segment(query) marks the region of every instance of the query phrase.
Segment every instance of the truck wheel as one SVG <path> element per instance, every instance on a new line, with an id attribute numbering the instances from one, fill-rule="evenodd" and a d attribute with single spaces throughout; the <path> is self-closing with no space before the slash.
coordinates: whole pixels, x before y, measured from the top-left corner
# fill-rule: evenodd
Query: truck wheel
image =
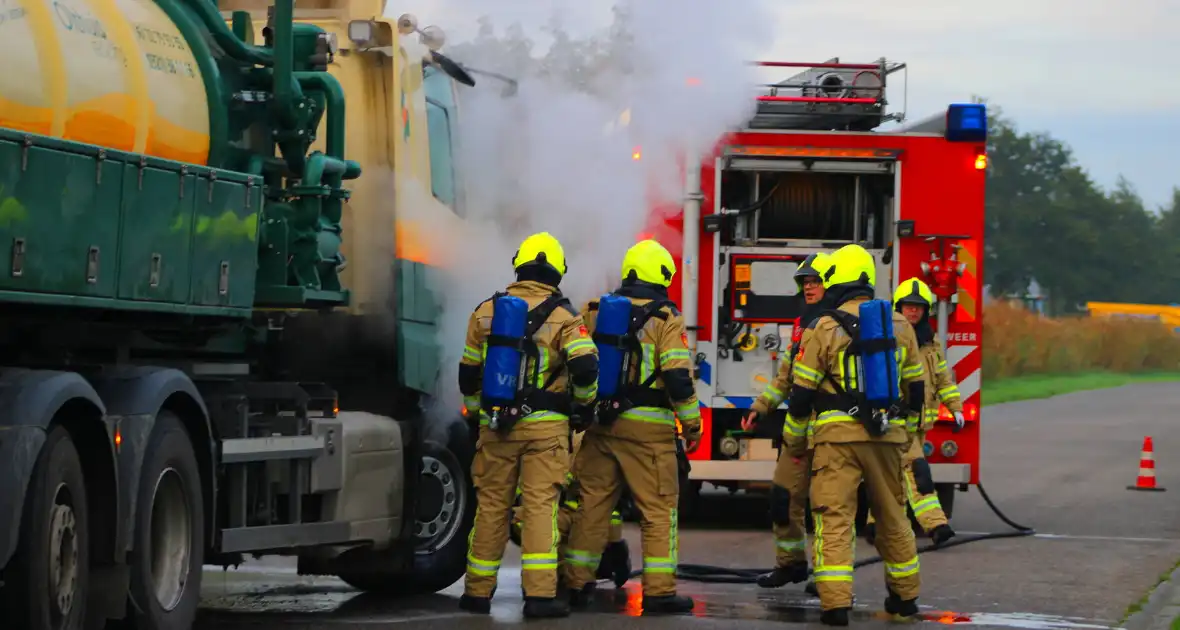
<path id="1" fill-rule="evenodd" d="M 474 522 L 476 499 L 470 476 L 471 458 L 462 458 L 456 454 L 457 447 L 470 447 L 452 440 L 449 448 L 430 440 L 424 441 L 416 529 L 416 547 L 413 567 L 409 582 L 418 593 L 432 593 L 446 588 L 461 578 L 466 572 L 467 539 Z"/>
<path id="2" fill-rule="evenodd" d="M 3 608 L 8 616 L 3 626 L 33 630 L 77 630 L 83 627 L 89 593 L 88 512 L 83 472 L 79 456 L 67 430 L 60 425 L 51 430 L 36 462 L 24 502 L 19 546 L 4 577 L 6 602 Z"/>
<path id="3" fill-rule="evenodd" d="M 474 522 L 476 499 L 470 476 L 471 446 L 467 438 L 451 431 L 448 447 L 427 439 L 422 446 L 422 464 L 415 530 L 415 552 L 412 567 L 407 574 L 382 574 L 369 571 L 340 573 L 338 577 L 355 588 L 401 596 L 432 593 L 443 590 L 464 576 L 466 569 L 467 539 Z"/>
<path id="4" fill-rule="evenodd" d="M 133 552 L 131 556 L 130 600 L 128 604 L 128 622 L 138 630 L 188 630 L 193 625 L 200 594 L 204 548 L 203 503 L 199 470 L 188 434 L 176 415 L 166 410 L 160 410 L 147 445 L 139 483 Z"/>
<path id="5" fill-rule="evenodd" d="M 936 492 L 943 511 L 949 521 L 952 517 L 954 505 L 956 489 L 955 484 L 944 484 L 936 484 Z"/>

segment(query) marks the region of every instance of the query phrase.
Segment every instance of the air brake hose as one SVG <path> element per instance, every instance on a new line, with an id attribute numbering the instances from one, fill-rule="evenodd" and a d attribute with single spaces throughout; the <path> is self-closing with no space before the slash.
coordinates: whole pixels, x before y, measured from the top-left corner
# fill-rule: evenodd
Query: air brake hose
<path id="1" fill-rule="evenodd" d="M 679 564 L 676 579 L 708 583 L 754 584 L 759 576 L 773 570 L 768 569 L 733 568 L 705 565 L 689 564 Z M 1034 529 L 1014 522 L 1001 511 L 990 498 L 982 484 L 978 484 L 978 489 L 985 502 L 998 518 L 1013 529 L 1013 531 L 981 534 L 954 539 L 940 545 L 929 544 L 918 548 L 917 553 L 941 550 L 978 541 L 1029 536 L 1037 534 Z M 854 562 L 854 569 L 882 562 L 883 560 L 879 555 Z M 632 578 L 642 576 L 642 570 L 636 570 L 631 573 Z M 814 570 L 808 570 L 810 575 Z"/>

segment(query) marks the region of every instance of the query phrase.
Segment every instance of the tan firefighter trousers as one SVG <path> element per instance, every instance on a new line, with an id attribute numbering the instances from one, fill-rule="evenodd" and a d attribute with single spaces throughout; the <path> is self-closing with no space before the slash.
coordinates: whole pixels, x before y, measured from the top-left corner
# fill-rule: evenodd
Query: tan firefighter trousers
<path id="1" fill-rule="evenodd" d="M 597 433 L 587 433 L 575 460 L 574 474 L 580 486 L 581 507 L 575 514 L 571 528 L 565 566 L 566 584 L 575 591 L 593 580 L 607 542 L 612 511 L 618 500 L 624 484 L 630 489 L 640 520 L 643 559 L 642 590 L 645 596 L 662 596 L 676 594 L 675 576 L 678 554 L 678 470 L 674 442 L 639 442 Z"/>
<path id="2" fill-rule="evenodd" d="M 920 493 L 913 467 L 915 461 L 926 458 L 923 449 L 925 438 L 925 432 L 918 432 L 912 436 L 911 442 L 902 457 L 902 462 L 906 497 L 915 517 L 924 533 L 928 534 L 939 526 L 948 524 L 948 519 L 943 510 L 936 491 L 926 494 Z M 875 523 L 874 514 L 870 511 L 867 519 L 867 523 Z"/>
<path id="3" fill-rule="evenodd" d="M 904 446 L 896 444 L 863 442 L 816 444 L 813 457 L 810 497 L 815 529 L 814 557 L 815 561 L 814 575 L 823 611 L 852 606 L 857 490 L 863 477 L 870 509 L 878 515 L 876 546 L 883 560 L 887 586 L 903 600 L 915 599 L 919 594 L 920 580 L 915 538 L 905 511 L 901 461 Z"/>
<path id="4" fill-rule="evenodd" d="M 490 597 L 495 588 L 500 564 L 509 536 L 509 528 L 516 488 L 521 487 L 522 537 L 522 585 L 526 597 L 551 598 L 556 596 L 559 534 L 557 521 L 558 503 L 569 460 L 567 435 L 527 441 L 485 441 L 479 445 L 472 466 L 472 474 L 477 493 L 478 507 L 470 536 L 465 591 L 469 596 Z"/>
<path id="5" fill-rule="evenodd" d="M 560 539 L 558 554 L 559 562 L 564 562 L 566 555 L 566 545 L 573 517 L 580 503 L 575 498 L 562 502 L 558 514 L 558 528 Z M 623 540 L 623 522 L 621 514 L 616 509 L 611 515 L 608 543 L 616 543 Z M 521 506 L 513 507 L 512 533 L 517 541 L 520 537 L 523 526 L 522 516 L 523 512 Z"/>
<path id="6" fill-rule="evenodd" d="M 806 515 L 810 481 L 812 452 L 804 447 L 789 447 L 784 444 L 775 467 L 771 501 L 772 527 L 776 549 L 776 567 L 782 568 L 792 564 L 807 563 L 812 554 L 813 548 L 806 545 Z"/>

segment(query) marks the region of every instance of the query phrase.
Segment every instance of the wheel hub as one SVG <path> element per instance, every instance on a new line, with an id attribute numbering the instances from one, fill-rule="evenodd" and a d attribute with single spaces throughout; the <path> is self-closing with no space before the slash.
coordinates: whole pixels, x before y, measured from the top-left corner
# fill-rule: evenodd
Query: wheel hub
<path id="1" fill-rule="evenodd" d="M 458 482 L 453 471 L 437 458 L 428 455 L 423 457 L 423 466 L 420 481 L 420 490 L 416 528 L 416 537 L 420 539 L 420 546 L 437 547 L 445 544 L 454 533 L 461 517 L 463 488 Z"/>
<path id="2" fill-rule="evenodd" d="M 58 608 L 58 612 L 62 618 L 68 617 L 71 611 L 77 586 L 78 570 L 78 546 L 75 515 L 71 505 L 56 503 L 52 509 L 50 524 L 50 582 L 51 594 Z M 59 487 L 57 500 L 61 501 L 64 487 Z"/>
<path id="3" fill-rule="evenodd" d="M 176 607 L 184 593 L 190 570 L 191 526 L 191 516 L 185 488 L 178 472 L 172 468 L 166 468 L 157 479 L 153 496 L 150 529 L 150 553 L 152 588 L 158 603 L 163 610 L 169 611 Z"/>

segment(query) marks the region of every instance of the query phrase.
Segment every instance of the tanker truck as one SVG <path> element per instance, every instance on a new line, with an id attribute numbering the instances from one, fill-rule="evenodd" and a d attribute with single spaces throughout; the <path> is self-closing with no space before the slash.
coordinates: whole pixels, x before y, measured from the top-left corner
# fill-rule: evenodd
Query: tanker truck
<path id="1" fill-rule="evenodd" d="M 0 47 L 10 64 L 0 78 L 0 248 L 0 396 L 0 604 L 6 627 L 34 630 L 98 629 L 111 619 L 141 630 L 190 629 L 199 603 L 203 565 L 233 566 L 250 555 L 297 555 L 299 573 L 336 576 L 361 589 L 403 595 L 437 591 L 461 578 L 475 503 L 470 484 L 471 439 L 455 405 L 428 405 L 440 365 L 433 267 L 414 230 L 457 218 L 461 205 L 450 160 L 456 91 L 475 83 L 467 72 L 438 52 L 443 34 L 408 15 L 387 20 L 380 0 L 240 2 L 205 0 L 28 0 L 0 3 Z"/>

